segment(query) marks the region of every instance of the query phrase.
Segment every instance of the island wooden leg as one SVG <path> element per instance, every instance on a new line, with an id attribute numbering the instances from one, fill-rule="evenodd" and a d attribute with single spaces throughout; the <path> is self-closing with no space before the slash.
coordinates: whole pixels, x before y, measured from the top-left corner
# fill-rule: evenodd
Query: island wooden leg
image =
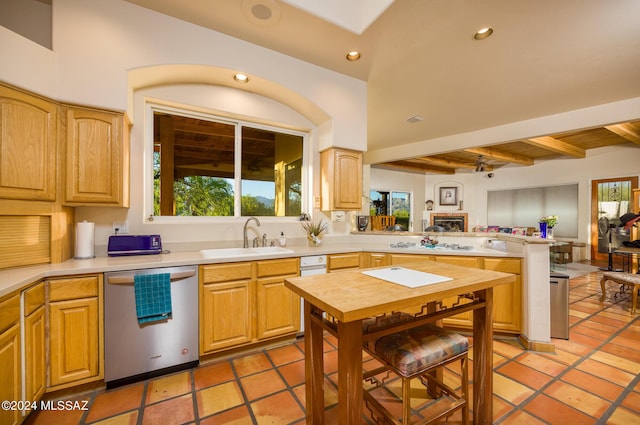
<path id="1" fill-rule="evenodd" d="M 493 363 L 492 358 L 493 352 L 493 287 L 485 290 L 476 292 L 476 295 L 486 301 L 486 307 L 474 310 L 473 321 L 473 424 L 478 425 L 491 425 L 493 420 L 492 400 L 493 394 Z"/>
<path id="2" fill-rule="evenodd" d="M 362 425 L 363 400 L 362 367 L 362 322 L 359 320 L 352 322 L 338 322 L 338 423 L 341 425 Z"/>
<path id="3" fill-rule="evenodd" d="M 305 337 L 305 385 L 306 407 L 306 423 L 312 425 L 322 425 L 325 423 L 324 418 L 324 393 L 323 389 L 324 379 L 323 345 L 324 341 L 323 336 L 323 329 L 321 325 L 311 319 L 311 310 L 313 307 L 309 302 L 305 300 L 304 305 Z"/>

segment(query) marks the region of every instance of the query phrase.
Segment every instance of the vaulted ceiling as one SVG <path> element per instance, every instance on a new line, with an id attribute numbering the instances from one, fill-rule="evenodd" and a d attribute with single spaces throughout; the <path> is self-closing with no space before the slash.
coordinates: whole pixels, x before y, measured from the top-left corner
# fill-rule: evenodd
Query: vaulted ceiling
<path id="1" fill-rule="evenodd" d="M 634 117 L 602 123 L 594 128 L 576 128 L 569 123 L 561 131 L 550 134 L 532 134 L 521 140 L 496 139 L 474 147 L 446 149 L 430 141 L 624 100 L 640 98 L 640 2 L 635 0 L 509 0 L 326 0 L 314 6 L 326 6 L 324 11 L 310 13 L 307 9 L 315 3 L 302 0 L 127 0 L 132 3 L 260 45 L 368 82 L 368 152 L 385 151 L 384 160 L 374 160 L 377 165 L 421 172 L 445 174 L 473 170 L 482 163 L 487 171 L 507 165 L 528 166 L 540 160 L 583 157 L 588 149 L 623 144 L 640 147 L 640 109 Z M 494 27 L 493 36 L 481 41 L 473 40 L 474 32 L 484 26 Z M 345 16 L 367 18 L 372 22 L 357 22 L 358 28 L 345 24 Z M 358 62 L 348 62 L 344 53 L 355 49 L 363 54 Z M 396 153 L 394 148 L 417 146 L 409 155 Z M 371 4 L 379 8 L 373 12 L 367 10 Z M 423 119 L 411 122 L 414 115 Z"/>

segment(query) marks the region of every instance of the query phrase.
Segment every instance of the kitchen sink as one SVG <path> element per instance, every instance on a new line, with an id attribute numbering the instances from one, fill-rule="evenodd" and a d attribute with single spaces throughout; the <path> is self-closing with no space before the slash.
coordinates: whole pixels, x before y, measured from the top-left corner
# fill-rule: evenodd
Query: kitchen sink
<path id="1" fill-rule="evenodd" d="M 219 258 L 242 257 L 247 257 L 263 255 L 280 254 L 293 253 L 293 250 L 281 247 L 253 247 L 249 248 L 230 248 L 208 249 L 200 250 L 201 255 L 206 258 Z"/>

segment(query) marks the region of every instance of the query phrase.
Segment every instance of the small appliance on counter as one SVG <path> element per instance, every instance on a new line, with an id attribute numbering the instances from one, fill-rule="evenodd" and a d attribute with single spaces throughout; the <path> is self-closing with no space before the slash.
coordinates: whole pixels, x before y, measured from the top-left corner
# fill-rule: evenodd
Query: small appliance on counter
<path id="1" fill-rule="evenodd" d="M 113 235 L 109 237 L 107 252 L 108 256 L 146 255 L 157 254 L 162 253 L 162 245 L 160 235 Z"/>

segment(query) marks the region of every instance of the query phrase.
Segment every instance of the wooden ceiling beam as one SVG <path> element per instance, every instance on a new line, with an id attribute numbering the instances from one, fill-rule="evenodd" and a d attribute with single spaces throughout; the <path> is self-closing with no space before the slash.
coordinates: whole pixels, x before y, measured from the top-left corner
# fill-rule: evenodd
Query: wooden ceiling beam
<path id="1" fill-rule="evenodd" d="M 464 162 L 460 161 L 450 160 L 442 158 L 424 156 L 415 158 L 415 160 L 436 165 L 439 165 L 446 168 L 460 168 L 475 169 L 476 165 L 475 163 Z"/>
<path id="2" fill-rule="evenodd" d="M 636 144 L 640 144 L 640 132 L 630 123 L 624 123 L 620 124 L 605 126 L 606 129 Z"/>
<path id="3" fill-rule="evenodd" d="M 392 162 L 376 164 L 375 165 L 387 167 L 396 168 L 415 171 L 428 172 L 436 173 L 441 174 L 455 174 L 455 169 L 451 168 L 447 169 L 448 168 L 432 167 L 427 165 L 423 165 L 408 161 L 396 161 Z"/>
<path id="4" fill-rule="evenodd" d="M 523 155 L 519 155 L 507 152 L 501 151 L 497 149 L 493 148 L 471 148 L 463 150 L 466 152 L 484 156 L 490 158 L 501 161 L 509 162 L 514 163 L 521 165 L 529 166 L 534 165 L 534 160 L 531 158 Z"/>
<path id="5" fill-rule="evenodd" d="M 546 137 L 541 137 L 525 140 L 526 143 L 535 146 L 561 154 L 571 156 L 577 158 L 586 158 L 586 150 L 562 141 L 550 136 L 544 136 Z"/>
<path id="6" fill-rule="evenodd" d="M 475 170 L 478 164 L 474 162 L 465 162 L 432 157 L 418 157 L 414 159 L 417 161 L 443 166 L 442 167 L 454 169 L 462 168 Z M 493 166 L 485 163 L 483 171 L 490 172 L 494 170 Z"/>

